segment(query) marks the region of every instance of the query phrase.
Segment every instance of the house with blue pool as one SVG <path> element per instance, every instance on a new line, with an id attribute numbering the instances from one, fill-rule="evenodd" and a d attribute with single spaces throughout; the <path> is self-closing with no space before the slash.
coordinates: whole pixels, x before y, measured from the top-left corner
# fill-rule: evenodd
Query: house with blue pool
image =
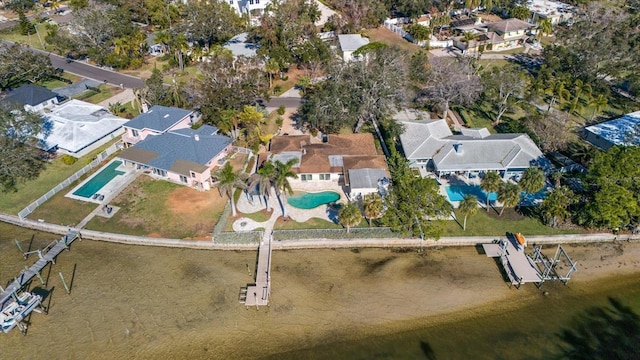
<path id="1" fill-rule="evenodd" d="M 213 184 L 211 177 L 213 169 L 223 163 L 225 158 L 232 150 L 232 139 L 218 134 L 218 128 L 208 125 L 202 125 L 199 129 L 183 128 L 172 129 L 158 134 L 147 134 L 144 139 L 123 150 L 118 156 L 125 166 L 135 167 L 155 177 L 201 190 L 210 190 Z"/>
<path id="2" fill-rule="evenodd" d="M 424 120 L 418 119 L 397 121 L 404 125 L 404 132 L 399 136 L 405 156 L 410 163 L 410 167 L 420 169 L 422 173 L 431 172 L 438 177 L 443 175 L 456 174 L 471 177 L 487 171 L 498 171 L 504 179 L 512 178 L 517 180 L 528 167 L 538 167 L 547 168 L 550 164 L 537 146 L 527 134 L 492 134 L 485 128 L 461 128 L 460 133 L 454 135 L 444 119 L 430 120 Z"/>
<path id="3" fill-rule="evenodd" d="M 586 127 L 584 133 L 585 140 L 597 147 L 603 150 L 607 150 L 614 146 L 640 146 L 640 111 L 636 111 L 625 115 L 619 118 L 607 121 L 594 125 Z"/>
<path id="4" fill-rule="evenodd" d="M 291 169 L 298 174 L 298 179 L 290 179 L 291 187 L 312 190 L 321 190 L 340 186 L 350 198 L 355 199 L 368 194 L 381 192 L 388 183 L 389 175 L 385 156 L 377 153 L 372 134 L 328 134 L 319 139 L 310 135 L 276 136 L 272 138 L 269 151 L 259 154 L 258 167 L 266 161 L 274 161 L 286 162 L 293 158 L 298 159 L 298 163 Z"/>

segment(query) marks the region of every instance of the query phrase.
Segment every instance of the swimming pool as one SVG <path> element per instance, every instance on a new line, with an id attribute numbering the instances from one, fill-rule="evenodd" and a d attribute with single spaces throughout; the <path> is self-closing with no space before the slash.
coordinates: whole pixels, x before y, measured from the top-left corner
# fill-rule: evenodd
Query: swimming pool
<path id="1" fill-rule="evenodd" d="M 333 191 L 322 191 L 324 192 L 310 193 L 304 193 L 287 198 L 287 202 L 292 206 L 299 209 L 312 209 L 322 205 L 330 203 L 336 201 L 340 198 L 339 194 Z"/>
<path id="2" fill-rule="evenodd" d="M 480 202 L 486 203 L 487 199 L 487 193 L 478 185 L 452 185 L 450 186 L 446 186 L 445 189 L 450 200 L 451 201 L 460 201 L 464 200 L 464 196 L 468 194 L 476 196 Z M 489 193 L 489 201 L 497 201 L 497 193 Z"/>
<path id="3" fill-rule="evenodd" d="M 114 170 L 123 163 L 120 161 L 114 161 L 102 170 L 78 189 L 72 193 L 73 195 L 90 198 L 101 189 L 108 183 L 117 176 L 124 174 L 125 172 Z"/>

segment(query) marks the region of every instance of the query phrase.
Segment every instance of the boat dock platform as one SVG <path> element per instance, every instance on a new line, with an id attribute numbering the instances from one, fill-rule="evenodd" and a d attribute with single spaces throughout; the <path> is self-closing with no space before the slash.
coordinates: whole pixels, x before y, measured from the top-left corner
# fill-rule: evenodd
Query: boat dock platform
<path id="1" fill-rule="evenodd" d="M 268 239 L 263 239 L 260 244 L 258 251 L 258 260 L 255 278 L 255 283 L 249 284 L 244 288 L 241 289 L 240 296 L 240 302 L 245 304 L 246 307 L 252 306 L 256 306 L 256 307 L 268 305 L 270 293 L 270 273 L 272 249 L 271 246 L 272 236 L 269 236 Z"/>
<path id="2" fill-rule="evenodd" d="M 35 276 L 40 277 L 40 271 L 51 262 L 54 263 L 56 258 L 63 250 L 68 249 L 70 244 L 80 237 L 79 231 L 73 230 L 69 230 L 69 232 L 59 240 L 56 240 L 42 250 L 33 251 L 39 255 L 39 260 L 29 268 L 22 271 L 7 287 L 0 295 L 0 311 L 2 310 L 12 302 L 13 298 L 12 294 L 16 293 Z"/>
<path id="3" fill-rule="evenodd" d="M 543 279 L 535 263 L 534 264 L 524 252 L 524 248 L 510 239 L 505 240 L 501 239 L 496 243 L 486 244 L 482 244 L 487 257 L 499 257 L 503 267 L 512 285 L 514 285 L 518 288 L 522 283 L 542 283 Z"/>

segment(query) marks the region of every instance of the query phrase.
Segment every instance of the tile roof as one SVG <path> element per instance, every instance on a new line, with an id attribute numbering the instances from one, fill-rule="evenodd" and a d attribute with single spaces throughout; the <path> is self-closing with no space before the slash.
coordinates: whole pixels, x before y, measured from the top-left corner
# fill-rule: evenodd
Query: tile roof
<path id="1" fill-rule="evenodd" d="M 45 88 L 36 85 L 28 84 L 29 85 L 24 85 L 7 93 L 2 102 L 8 104 L 17 104 L 21 106 L 27 105 L 34 106 L 46 101 L 57 97 L 57 94 Z"/>
<path id="2" fill-rule="evenodd" d="M 188 176 L 190 170 L 201 172 L 208 168 L 207 164 L 233 141 L 226 136 L 214 135 L 206 135 L 198 134 L 196 130 L 190 135 L 186 135 L 183 131 L 179 132 L 171 131 L 160 135 L 150 136 L 130 148 L 124 150 L 119 156 L 124 159 L 140 162 L 135 159 L 140 159 L 142 152 L 146 157 L 150 153 L 158 155 L 151 159 L 145 158 L 146 161 L 141 162 L 152 167 L 186 175 Z"/>
<path id="3" fill-rule="evenodd" d="M 164 132 L 170 129 L 174 125 L 186 117 L 193 113 L 193 111 L 181 109 L 173 107 L 168 107 L 157 105 L 155 105 L 145 113 L 138 115 L 127 123 L 127 127 L 139 130 L 146 129 L 154 130 L 160 132 Z"/>

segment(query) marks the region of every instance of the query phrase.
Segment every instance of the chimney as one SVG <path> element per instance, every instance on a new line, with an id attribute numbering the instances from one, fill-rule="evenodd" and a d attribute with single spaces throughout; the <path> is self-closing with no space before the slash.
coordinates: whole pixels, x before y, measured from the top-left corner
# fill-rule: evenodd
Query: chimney
<path id="1" fill-rule="evenodd" d="M 194 136 L 195 141 L 199 141 L 199 136 L 200 135 L 196 134 Z"/>

